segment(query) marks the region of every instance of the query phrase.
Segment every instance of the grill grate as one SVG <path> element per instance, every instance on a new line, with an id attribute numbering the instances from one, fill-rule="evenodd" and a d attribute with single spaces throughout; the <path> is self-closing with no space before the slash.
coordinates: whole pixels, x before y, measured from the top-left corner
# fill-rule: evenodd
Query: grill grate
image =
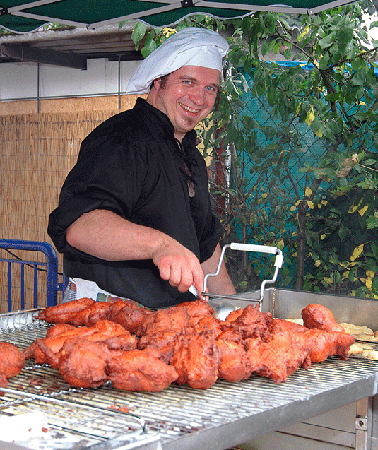
<path id="1" fill-rule="evenodd" d="M 219 380 L 212 388 L 205 391 L 192 389 L 186 386 L 171 385 L 166 391 L 155 393 L 127 392 L 113 389 L 110 383 L 96 389 L 74 389 L 61 378 L 58 371 L 47 366 L 35 365 L 29 360 L 21 374 L 9 380 L 8 388 L 0 390 L 0 414 L 12 415 L 38 410 L 44 412 L 48 418 L 49 430 L 43 438 L 36 438 L 27 444 L 27 448 L 41 450 L 96 448 L 102 442 L 111 442 L 123 436 L 140 446 L 143 441 L 159 438 L 162 448 L 186 448 L 174 442 L 203 433 L 217 434 L 220 427 L 246 419 L 256 418 L 256 425 L 264 420 L 261 414 L 298 402 L 304 406 L 308 400 L 313 401 L 316 396 L 375 377 L 378 372 L 378 362 L 358 359 L 342 361 L 337 358 L 329 358 L 325 363 L 315 364 L 308 370 L 300 369 L 290 377 L 286 383 L 275 385 L 271 380 L 258 377 L 236 383 Z M 38 337 L 45 337 L 47 324 L 38 323 L 0 330 L 0 341 L 9 341 L 24 349 Z M 220 445 L 206 448 L 227 448 Z"/>

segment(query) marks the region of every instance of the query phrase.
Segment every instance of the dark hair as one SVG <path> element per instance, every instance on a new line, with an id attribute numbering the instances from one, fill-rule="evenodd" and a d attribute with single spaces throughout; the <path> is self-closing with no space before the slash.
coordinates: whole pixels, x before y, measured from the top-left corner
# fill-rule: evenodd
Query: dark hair
<path id="1" fill-rule="evenodd" d="M 168 74 L 164 75 L 156 79 L 158 79 L 160 79 L 161 83 L 161 89 L 165 89 L 168 77 L 171 74 Z M 151 84 L 150 87 L 151 90 L 154 84 L 155 79 Z"/>

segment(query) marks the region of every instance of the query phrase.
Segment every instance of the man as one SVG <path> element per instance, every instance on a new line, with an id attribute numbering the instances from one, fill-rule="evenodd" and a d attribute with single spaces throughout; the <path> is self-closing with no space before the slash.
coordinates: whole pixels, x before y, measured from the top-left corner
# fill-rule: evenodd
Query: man
<path id="1" fill-rule="evenodd" d="M 217 33 L 197 28 L 187 28 L 171 37 L 143 61 L 130 81 L 127 92 L 137 94 L 149 93 L 146 101 L 139 97 L 134 108 L 110 118 L 98 127 L 83 141 L 76 165 L 69 174 L 62 188 L 58 208 L 50 214 L 48 232 L 58 250 L 64 254 L 64 272 L 71 280 L 68 293 L 100 300 L 109 295 L 132 299 L 147 307 L 161 308 L 196 299 L 188 290 L 193 285 L 198 292 L 202 293 L 204 274 L 216 271 L 220 253 L 221 226 L 211 211 L 205 162 L 196 148 L 196 135 L 194 128 L 213 108 L 218 93 L 223 59 L 228 49 L 228 43 Z M 209 292 L 232 294 L 235 290 L 223 264 L 219 276 L 209 278 Z"/>

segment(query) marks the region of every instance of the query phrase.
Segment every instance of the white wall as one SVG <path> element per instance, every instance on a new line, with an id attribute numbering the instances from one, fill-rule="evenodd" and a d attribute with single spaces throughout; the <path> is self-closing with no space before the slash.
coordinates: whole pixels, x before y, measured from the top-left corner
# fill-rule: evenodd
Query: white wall
<path id="1" fill-rule="evenodd" d="M 105 59 L 88 60 L 87 70 L 82 70 L 46 65 L 40 65 L 39 82 L 39 98 L 49 98 L 71 96 L 86 96 L 106 94 L 117 94 L 119 89 L 120 93 L 124 93 L 129 79 L 132 75 L 140 61 L 109 61 Z M 38 94 L 38 68 L 36 64 L 28 63 L 1 63 L 0 68 L 0 101 L 28 98 L 36 98 Z M 120 90 L 119 87 L 119 63 L 120 65 Z"/>

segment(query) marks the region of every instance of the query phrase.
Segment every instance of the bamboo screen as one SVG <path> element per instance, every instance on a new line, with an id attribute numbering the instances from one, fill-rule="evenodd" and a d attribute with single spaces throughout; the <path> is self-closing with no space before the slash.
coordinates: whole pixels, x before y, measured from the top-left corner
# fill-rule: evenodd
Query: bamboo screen
<path id="1" fill-rule="evenodd" d="M 86 101 L 86 110 L 75 112 L 49 112 L 26 114 L 0 115 L 1 170 L 0 175 L 0 227 L 2 239 L 19 239 L 52 243 L 46 232 L 49 213 L 57 206 L 60 189 L 68 172 L 75 163 L 81 142 L 86 135 L 102 122 L 121 110 L 92 110 L 91 102 Z M 0 313 L 8 311 L 7 263 L 0 263 Z M 25 288 L 25 309 L 33 308 L 33 270 L 25 270 Z M 16 269 L 12 276 L 12 311 L 20 310 L 20 283 L 19 274 Z M 38 306 L 46 306 L 45 281 L 45 273 L 39 273 L 40 285 L 38 289 Z M 44 260 L 44 255 L 35 252 L 11 251 L 23 260 Z M 129 108 L 136 100 L 132 97 L 131 102 L 125 102 L 124 109 Z M 3 249 L 0 253 L 1 258 L 9 257 Z M 62 261 L 59 255 L 59 272 L 62 272 Z"/>

